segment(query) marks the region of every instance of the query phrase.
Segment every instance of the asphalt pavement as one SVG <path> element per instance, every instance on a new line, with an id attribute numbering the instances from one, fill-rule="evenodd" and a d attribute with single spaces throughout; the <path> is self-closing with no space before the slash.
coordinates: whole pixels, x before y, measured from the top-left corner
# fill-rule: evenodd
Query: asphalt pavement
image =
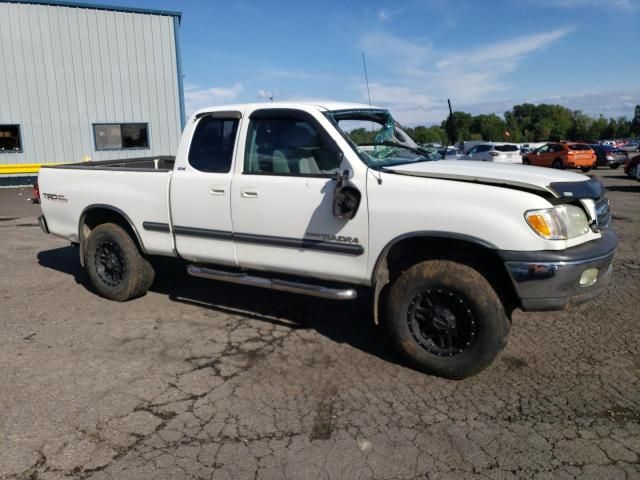
<path id="1" fill-rule="evenodd" d="M 384 332 L 374 327 L 366 300 L 340 303 L 191 278 L 177 262 L 160 262 L 157 282 L 145 297 L 126 303 L 110 302 L 94 294 L 78 262 L 77 250 L 62 239 L 42 234 L 35 221 L 40 209 L 27 201 L 30 191 L 0 190 L 0 479 L 51 479 L 74 478 L 109 479 L 385 479 L 640 478 L 640 333 L 638 307 L 640 280 L 640 183 L 626 178 L 621 170 L 596 170 L 607 187 L 620 244 L 611 283 L 603 296 L 569 312 L 515 313 L 508 345 L 491 368 L 465 381 L 450 381 L 425 375 L 408 367 L 389 347 Z"/>

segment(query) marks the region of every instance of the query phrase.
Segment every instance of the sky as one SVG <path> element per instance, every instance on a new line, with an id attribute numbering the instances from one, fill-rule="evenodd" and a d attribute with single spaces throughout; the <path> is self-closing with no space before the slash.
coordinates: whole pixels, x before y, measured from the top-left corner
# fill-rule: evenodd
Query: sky
<path id="1" fill-rule="evenodd" d="M 430 125 L 439 123 L 447 116 L 446 98 L 450 98 L 454 108 L 475 114 L 496 112 L 500 115 L 517 103 L 556 103 L 594 115 L 633 117 L 634 106 L 640 103 L 640 0 L 450 0 L 364 1 L 324 0 L 320 2 L 297 1 L 193 0 L 112 0 L 106 3 L 183 12 L 180 31 L 187 114 L 204 106 L 269 100 L 328 100 L 369 102 L 361 57 L 365 53 L 372 104 L 390 109 L 397 120 L 406 125 Z"/>

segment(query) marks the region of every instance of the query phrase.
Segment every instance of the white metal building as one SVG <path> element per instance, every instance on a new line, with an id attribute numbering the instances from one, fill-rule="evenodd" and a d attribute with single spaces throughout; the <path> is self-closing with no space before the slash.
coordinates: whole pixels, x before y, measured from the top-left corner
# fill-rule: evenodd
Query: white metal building
<path id="1" fill-rule="evenodd" d="M 63 1 L 0 0 L 0 186 L 29 183 L 41 164 L 163 155 L 175 155 L 185 118 L 179 39 L 180 12 L 175 12 L 106 6 Z"/>

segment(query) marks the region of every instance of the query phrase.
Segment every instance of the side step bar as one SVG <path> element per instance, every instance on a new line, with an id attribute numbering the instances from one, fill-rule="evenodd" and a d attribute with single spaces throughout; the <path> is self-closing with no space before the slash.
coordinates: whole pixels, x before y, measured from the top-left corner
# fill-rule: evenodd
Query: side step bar
<path id="1" fill-rule="evenodd" d="M 188 265 L 187 270 L 188 274 L 197 277 L 263 288 L 335 300 L 352 300 L 357 298 L 357 293 L 355 289 L 351 288 L 342 289 L 289 281 L 254 276 L 241 272 L 230 272 L 193 265 Z"/>

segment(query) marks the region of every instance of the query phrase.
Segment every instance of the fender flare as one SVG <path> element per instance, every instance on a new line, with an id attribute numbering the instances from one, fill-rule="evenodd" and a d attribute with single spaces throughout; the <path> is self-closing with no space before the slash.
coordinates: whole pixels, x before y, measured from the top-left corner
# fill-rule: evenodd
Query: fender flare
<path id="1" fill-rule="evenodd" d="M 111 211 L 122 217 L 129 226 L 134 234 L 138 245 L 143 253 L 146 254 L 146 250 L 138 231 L 134 224 L 126 213 L 120 209 L 111 205 L 103 204 L 91 204 L 83 209 L 82 213 L 80 215 L 78 225 L 78 235 L 79 247 L 80 263 L 84 268 L 84 247 L 85 241 L 82 230 L 86 216 L 92 210 L 98 209 Z"/>
<path id="2" fill-rule="evenodd" d="M 448 239 L 459 240 L 474 244 L 492 250 L 498 250 L 497 246 L 485 240 L 469 235 L 443 231 L 416 231 L 403 234 L 396 237 L 389 241 L 381 251 L 375 263 L 371 278 L 371 285 L 373 289 L 373 316 L 375 325 L 379 325 L 379 313 L 378 309 L 380 294 L 382 290 L 390 281 L 387 263 L 387 257 L 392 248 L 400 242 L 412 238 Z"/>

